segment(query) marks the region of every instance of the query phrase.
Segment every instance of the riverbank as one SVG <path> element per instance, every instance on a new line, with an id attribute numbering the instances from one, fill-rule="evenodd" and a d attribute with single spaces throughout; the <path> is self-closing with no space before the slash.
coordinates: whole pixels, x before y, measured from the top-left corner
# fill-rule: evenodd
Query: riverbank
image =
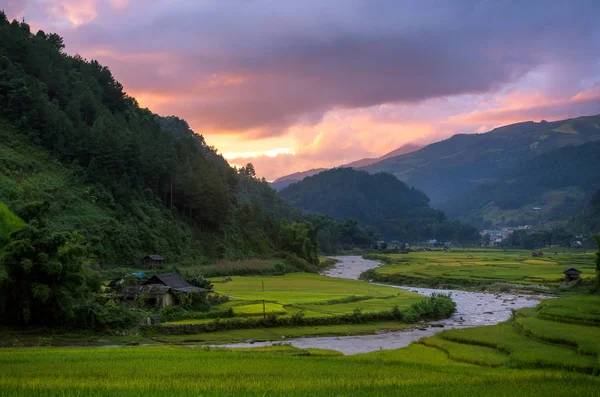
<path id="1" fill-rule="evenodd" d="M 430 288 L 471 290 L 476 291 L 535 293 L 551 294 L 574 290 L 579 287 L 577 283 L 565 283 L 564 270 L 575 266 L 580 272 L 582 281 L 593 280 L 595 276 L 594 253 L 547 253 L 542 256 L 533 257 L 531 251 L 476 251 L 422 251 L 405 254 L 367 254 L 367 258 L 381 262 L 382 266 L 365 270 L 360 278 L 370 281 L 388 284 Z"/>
<path id="2" fill-rule="evenodd" d="M 453 290 L 443 290 L 395 286 L 389 285 L 389 287 L 417 293 L 426 296 L 431 296 L 435 294 L 449 294 L 457 306 L 457 311 L 452 317 L 424 324 L 418 324 L 412 327 L 407 327 L 401 331 L 389 331 L 383 330 L 377 334 L 367 335 L 354 335 L 330 337 L 308 337 L 293 339 L 286 339 L 285 342 L 297 348 L 319 348 L 335 350 L 347 354 L 355 354 L 381 350 L 397 349 L 408 345 L 424 337 L 430 336 L 447 329 L 456 329 L 498 324 L 509 319 L 514 310 L 536 306 L 545 296 L 530 296 L 510 294 L 499 294 Z M 349 279 L 358 279 L 363 272 L 379 267 L 380 263 L 376 261 L 365 259 L 359 256 L 334 257 L 337 261 L 335 266 L 322 274 L 329 277 Z M 230 343 L 223 346 L 231 348 L 246 348 L 254 346 L 266 347 L 282 340 L 263 340 L 252 338 L 251 343 Z"/>
<path id="3" fill-rule="evenodd" d="M 600 319 L 600 295 L 579 295 L 546 300 L 536 307 L 521 309 L 513 317 L 511 309 L 523 305 L 535 305 L 531 296 L 512 296 L 466 291 L 451 291 L 459 309 L 454 317 L 434 323 L 433 327 L 376 335 L 318 338 L 279 339 L 272 347 L 262 343 L 234 345 L 237 349 L 202 346 L 162 346 L 104 349 L 12 348 L 3 350 L 0 356 L 0 394 L 8 396 L 36 395 L 41 396 L 135 396 L 142 390 L 145 396 L 230 395 L 258 396 L 271 395 L 302 396 L 386 396 L 390 395 L 415 396 L 492 395 L 515 396 L 596 396 L 600 383 L 599 373 Z M 350 258 L 331 271 L 339 276 L 355 274 L 364 267 L 375 264 Z M 507 316 L 509 320 L 493 326 L 471 326 L 501 320 Z M 270 330 L 238 330 L 241 336 Z M 494 305 L 497 310 L 485 313 L 484 303 Z M 440 291 L 408 288 L 423 294 Z M 314 348 L 316 340 L 328 349 Z M 411 343 L 410 336 L 419 336 L 418 343 Z M 366 349 L 376 350 L 369 353 L 357 354 Z M 407 347 L 387 351 L 408 343 Z"/>

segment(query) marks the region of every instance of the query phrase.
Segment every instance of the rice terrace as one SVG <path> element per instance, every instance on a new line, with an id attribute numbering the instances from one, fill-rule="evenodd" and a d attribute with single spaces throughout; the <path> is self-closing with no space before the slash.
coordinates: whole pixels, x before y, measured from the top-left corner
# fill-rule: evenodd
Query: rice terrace
<path id="1" fill-rule="evenodd" d="M 281 1 L 257 0 L 0 0 L 0 397 L 333 396 L 600 396 L 600 52 L 600 2 L 590 0 L 517 2 L 469 0 L 414 1 L 326 0 Z"/>
<path id="2" fill-rule="evenodd" d="M 436 336 L 424 337 L 402 349 L 376 351 L 364 354 L 346 355 L 324 348 L 297 348 L 280 337 L 339 335 L 373 333 L 378 329 L 388 332 L 426 327 L 421 321 L 415 323 L 391 317 L 386 313 L 396 307 L 401 313 L 424 299 L 417 294 L 377 284 L 301 273 L 291 273 L 281 276 L 237 276 L 214 278 L 216 292 L 234 297 L 220 306 L 219 311 L 233 311 L 232 317 L 217 319 L 193 319 L 165 322 L 159 327 L 180 329 L 159 332 L 157 328 L 143 332 L 138 342 L 155 345 L 112 348 L 5 347 L 0 358 L 3 368 L 0 385 L 3 395 L 124 395 L 135 395 L 140 392 L 151 395 L 224 395 L 279 395 L 486 395 L 501 389 L 504 395 L 596 395 L 600 366 L 600 297 L 567 290 L 535 307 L 519 310 L 506 322 L 493 326 L 446 330 L 439 328 Z M 566 254 L 530 263 L 531 252 L 475 251 L 463 252 L 416 252 L 401 256 L 417 263 L 436 257 L 432 266 L 453 269 L 460 258 L 465 258 L 482 275 L 488 274 L 494 282 L 478 288 L 502 295 L 506 284 L 497 284 L 497 272 L 486 262 L 522 264 L 518 273 L 536 274 L 558 262 L 594 263 L 594 254 Z M 219 347 L 221 343 L 238 342 L 252 337 L 257 341 L 272 340 L 268 344 L 234 349 Z M 184 327 L 231 321 L 244 329 L 208 330 Z M 357 310 L 362 314 L 379 314 L 381 318 L 368 317 L 356 322 L 349 319 L 337 323 L 338 316 L 356 316 Z M 258 330 L 253 322 L 263 318 L 263 300 L 267 302 L 264 309 L 274 324 L 262 323 Z M 544 284 L 548 293 L 557 293 L 555 278 L 548 278 Z M 297 325 L 290 321 L 300 311 L 307 320 L 307 325 Z M 397 264 L 375 268 L 383 273 Z M 341 263 L 349 267 L 353 264 L 340 256 Z M 503 280 L 515 284 L 515 274 Z M 390 264 L 400 255 L 388 255 Z M 335 267 L 328 273 L 341 273 Z M 286 329 L 278 321 L 288 324 Z"/>

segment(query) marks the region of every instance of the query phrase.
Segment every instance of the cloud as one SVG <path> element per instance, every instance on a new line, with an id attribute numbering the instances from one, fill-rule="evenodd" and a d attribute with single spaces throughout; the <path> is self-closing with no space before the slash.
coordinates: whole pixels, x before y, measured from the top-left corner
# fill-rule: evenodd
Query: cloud
<path id="1" fill-rule="evenodd" d="M 191 126 L 232 158 L 243 153 L 281 153 L 276 156 L 254 156 L 258 172 L 270 178 L 305 168 L 325 167 L 383 154 L 409 141 L 428 142 L 459 132 L 481 132 L 505 123 L 530 119 L 556 119 L 599 112 L 597 93 L 600 73 L 600 26 L 597 22 L 600 6 L 596 0 L 507 2 L 476 0 L 437 1 L 433 0 L 309 0 L 298 2 L 259 0 L 144 0 L 0 0 L 10 17 L 25 15 L 27 20 L 48 31 L 55 31 L 64 36 L 68 51 L 106 63 L 130 94 L 159 114 L 175 114 L 188 120 Z"/>
<path id="2" fill-rule="evenodd" d="M 565 59 L 575 63 L 599 58 L 594 50 L 600 43 L 594 15 L 600 6 L 594 1 L 559 2 L 531 1 L 508 6 L 504 3 L 464 0 L 443 4 L 431 1 L 367 1 L 349 0 L 345 2 L 315 0 L 298 3 L 262 1 L 149 1 L 142 7 L 124 1 L 61 1 L 74 28 L 67 42 L 85 54 L 101 47 L 121 60 L 110 66 L 134 93 L 151 86 L 157 95 L 174 97 L 158 110 L 184 115 L 198 129 L 215 133 L 240 133 L 256 138 L 286 134 L 290 125 L 317 125 L 326 113 L 334 109 L 362 108 L 389 103 L 414 104 L 428 99 L 490 92 L 512 82 L 542 65 Z M 126 56 L 163 53 L 163 58 L 136 60 Z M 180 99 L 178 92 L 186 92 Z"/>
<path id="3" fill-rule="evenodd" d="M 28 4 L 28 0 L 3 0 L 0 4 L 0 10 L 4 10 L 9 19 L 16 19 L 22 17 L 26 7 Z"/>

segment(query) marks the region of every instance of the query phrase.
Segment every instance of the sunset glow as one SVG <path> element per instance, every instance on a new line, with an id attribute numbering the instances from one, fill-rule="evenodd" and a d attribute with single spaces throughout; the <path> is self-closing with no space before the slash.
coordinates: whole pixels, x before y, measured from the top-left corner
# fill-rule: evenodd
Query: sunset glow
<path id="1" fill-rule="evenodd" d="M 33 27 L 64 36 L 68 53 L 95 59 L 108 66 L 129 94 L 158 114 L 183 117 L 233 164 L 253 162 L 259 175 L 271 180 L 289 173 L 314 168 L 331 167 L 364 158 L 380 156 L 408 142 L 429 143 L 459 133 L 482 133 L 500 125 L 529 120 L 551 120 L 600 113 L 600 55 L 591 49 L 600 48 L 595 2 L 556 2 L 552 8 L 539 1 L 526 2 L 516 14 L 501 2 L 456 1 L 445 7 L 431 7 L 415 1 L 388 2 L 348 1 L 307 1 L 299 8 L 289 2 L 247 1 L 23 0 L 0 0 L 9 18 L 25 18 Z"/>

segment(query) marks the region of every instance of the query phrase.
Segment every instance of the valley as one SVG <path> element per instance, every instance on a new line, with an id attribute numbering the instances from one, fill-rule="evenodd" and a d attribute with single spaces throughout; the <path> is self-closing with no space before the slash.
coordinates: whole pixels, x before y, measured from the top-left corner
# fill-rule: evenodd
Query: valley
<path id="1" fill-rule="evenodd" d="M 458 312 L 447 324 L 463 317 L 473 329 L 458 325 L 456 329 L 433 328 L 437 335 L 417 330 L 422 336 L 417 343 L 402 342 L 405 348 L 385 351 L 374 346 L 372 353 L 355 354 L 369 349 L 369 341 L 377 338 L 382 348 L 394 348 L 391 338 L 402 340 L 403 332 L 361 337 L 302 339 L 281 342 L 268 346 L 260 344 L 229 345 L 230 348 L 190 346 L 164 346 L 103 349 L 10 348 L 3 350 L 0 361 L 4 369 L 0 375 L 0 387 L 7 396 L 28 394 L 35 390 L 39 396 L 69 395 L 135 395 L 140 387 L 149 395 L 163 395 L 168 388 L 170 395 L 185 395 L 193 391 L 205 394 L 258 395 L 266 389 L 275 394 L 298 395 L 330 395 L 335 392 L 350 395 L 387 395 L 392 392 L 410 395 L 487 394 L 500 387 L 505 394 L 516 395 L 568 394 L 593 395 L 598 387 L 598 377 L 589 375 L 598 372 L 599 365 L 596 339 L 600 337 L 597 314 L 598 296 L 577 294 L 544 300 L 541 305 L 520 310 L 513 315 L 504 307 L 505 315 L 496 317 L 494 321 L 509 320 L 498 325 L 478 327 L 474 317 L 459 304 Z M 342 258 L 338 268 L 330 270 L 332 274 L 354 276 L 353 263 L 363 272 L 378 264 L 355 257 Z M 334 348 L 341 345 L 339 341 L 355 346 L 357 350 L 345 351 L 354 355 L 340 356 Z M 475 293 L 467 300 L 473 309 L 477 309 L 476 302 L 484 303 L 487 293 Z M 364 288 L 387 292 L 387 287 L 365 284 Z M 527 297 L 523 302 L 526 306 L 534 306 L 536 302 Z M 324 298 L 339 296 L 339 291 L 331 290 Z M 243 295 L 249 288 L 239 285 L 239 294 Z M 519 302 L 506 295 L 505 304 Z M 189 373 L 189 379 L 180 377 L 182 373 Z M 195 370 L 198 366 L 205 368 L 201 373 Z M 490 253 L 485 253 L 490 260 L 495 256 Z"/>
<path id="2" fill-rule="evenodd" d="M 597 7 L 591 3 L 503 5 L 499 2 L 437 4 L 392 2 L 306 2 L 296 8 L 285 2 L 165 2 L 47 0 L 42 2 L 0 0 L 0 396 L 70 397 L 89 396 L 597 396 L 600 383 L 600 120 L 597 67 Z"/>

